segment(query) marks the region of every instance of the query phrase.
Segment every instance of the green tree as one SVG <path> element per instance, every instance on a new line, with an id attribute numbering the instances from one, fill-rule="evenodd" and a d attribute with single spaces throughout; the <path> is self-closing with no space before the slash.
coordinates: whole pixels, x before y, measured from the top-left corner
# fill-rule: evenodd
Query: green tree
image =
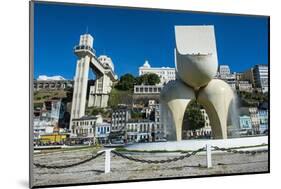
<path id="1" fill-rule="evenodd" d="M 95 115 L 94 116 L 99 114 L 100 112 L 100 110 L 96 108 L 93 108 L 91 112 L 91 115 Z"/>
<path id="2" fill-rule="evenodd" d="M 160 83 L 160 79 L 158 75 L 154 73 L 148 73 L 150 74 L 146 74 L 142 75 L 137 79 L 136 80 L 138 84 L 150 85 L 154 85 Z"/>
<path id="3" fill-rule="evenodd" d="M 131 104 L 133 100 L 133 94 L 132 90 L 119 90 L 115 88 L 113 88 L 110 93 L 108 104 L 109 106 L 113 108 L 118 106 L 118 104 Z"/>
<path id="4" fill-rule="evenodd" d="M 134 119 L 143 119 L 144 118 L 143 113 L 133 110 L 132 112 L 131 110 L 131 118 Z"/>
<path id="5" fill-rule="evenodd" d="M 121 77 L 119 81 L 116 86 L 117 89 L 122 90 L 132 90 L 134 86 L 135 82 L 135 77 L 131 74 L 128 73 L 122 76 Z"/>
<path id="6" fill-rule="evenodd" d="M 242 91 L 238 91 L 237 93 L 239 98 L 240 104 L 243 106 L 247 107 L 256 106 L 256 107 L 263 103 L 268 103 L 268 93 L 263 93 L 255 91 L 251 93 L 249 92 Z"/>
<path id="7" fill-rule="evenodd" d="M 199 104 L 194 101 L 195 102 L 191 102 L 191 103 L 186 110 L 184 117 L 183 126 L 184 129 L 187 130 L 195 130 L 203 128 L 205 124 L 205 120 L 203 114 L 202 116 L 201 110 L 200 112 L 201 106 Z"/>

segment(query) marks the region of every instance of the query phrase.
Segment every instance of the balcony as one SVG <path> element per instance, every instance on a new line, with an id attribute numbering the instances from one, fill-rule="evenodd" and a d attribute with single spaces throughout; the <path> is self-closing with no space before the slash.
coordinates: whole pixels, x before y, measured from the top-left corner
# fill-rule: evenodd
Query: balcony
<path id="1" fill-rule="evenodd" d="M 78 45 L 74 47 L 74 51 L 77 52 L 85 51 L 89 51 L 93 54 L 95 54 L 95 50 L 89 46 L 82 45 Z"/>

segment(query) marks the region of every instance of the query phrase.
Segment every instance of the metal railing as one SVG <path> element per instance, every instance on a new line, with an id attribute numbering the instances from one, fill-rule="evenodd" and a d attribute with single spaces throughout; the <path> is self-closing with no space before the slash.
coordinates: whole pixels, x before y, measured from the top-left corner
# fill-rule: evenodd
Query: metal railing
<path id="1" fill-rule="evenodd" d="M 94 55 L 95 53 L 95 51 L 92 47 L 84 45 L 78 45 L 74 47 L 75 52 L 77 50 L 88 50 L 92 52 Z"/>

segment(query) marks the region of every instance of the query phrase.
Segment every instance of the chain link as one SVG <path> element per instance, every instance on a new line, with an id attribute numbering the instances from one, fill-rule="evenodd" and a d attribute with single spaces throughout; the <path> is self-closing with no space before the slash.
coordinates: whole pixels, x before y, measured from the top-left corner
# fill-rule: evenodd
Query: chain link
<path id="1" fill-rule="evenodd" d="M 254 151 L 244 150 L 246 151 L 232 149 L 230 148 L 221 148 L 217 146 L 211 146 L 215 149 L 214 150 L 224 151 L 229 153 L 242 154 L 249 154 L 253 155 L 257 154 L 264 153 L 268 152 L 267 148 L 266 150 L 258 150 Z"/>
<path id="2" fill-rule="evenodd" d="M 34 165 L 35 166 L 40 168 L 55 169 L 60 169 L 72 167 L 80 165 L 88 162 L 97 158 L 105 153 L 104 151 L 102 152 L 97 154 L 92 156 L 92 157 L 89 158 L 82 161 L 67 165 L 46 165 L 37 163 L 33 163 Z"/>
<path id="3" fill-rule="evenodd" d="M 160 164 L 173 162 L 185 159 L 186 158 L 188 158 L 192 156 L 193 155 L 197 154 L 197 153 L 205 150 L 205 148 L 201 148 L 197 150 L 192 152 L 193 153 L 188 153 L 185 155 L 173 158 L 174 159 L 158 160 L 150 160 L 135 158 L 124 154 L 116 151 L 110 151 L 114 154 L 125 159 L 127 159 L 133 161 L 142 163 L 155 164 Z"/>

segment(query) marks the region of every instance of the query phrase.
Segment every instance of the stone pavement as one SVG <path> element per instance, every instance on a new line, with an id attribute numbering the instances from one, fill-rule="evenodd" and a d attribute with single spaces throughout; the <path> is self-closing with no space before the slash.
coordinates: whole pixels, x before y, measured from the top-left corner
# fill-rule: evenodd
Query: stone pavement
<path id="1" fill-rule="evenodd" d="M 220 153 L 212 155 L 212 161 L 213 167 L 209 169 L 206 168 L 206 156 L 204 152 L 180 161 L 162 164 L 153 164 L 141 163 L 127 160 L 111 154 L 111 172 L 104 175 L 104 154 L 96 159 L 81 165 L 73 167 L 61 169 L 54 169 L 40 168 L 33 166 L 34 174 L 34 182 L 35 186 L 81 183 L 89 183 L 105 181 L 112 181 L 145 179 L 149 179 L 173 177 L 182 177 L 219 174 L 247 173 L 260 172 L 264 172 L 268 171 L 268 153 L 256 154 L 257 155 L 242 154 Z M 42 154 L 34 154 L 34 160 L 36 163 L 52 165 L 63 165 L 81 161 L 82 160 L 91 157 L 92 152 L 89 150 L 79 150 L 77 151 L 71 151 Z M 133 155 L 134 157 L 152 160 L 159 160 L 177 157 L 184 154 L 178 153 L 127 153 L 126 154 Z"/>

